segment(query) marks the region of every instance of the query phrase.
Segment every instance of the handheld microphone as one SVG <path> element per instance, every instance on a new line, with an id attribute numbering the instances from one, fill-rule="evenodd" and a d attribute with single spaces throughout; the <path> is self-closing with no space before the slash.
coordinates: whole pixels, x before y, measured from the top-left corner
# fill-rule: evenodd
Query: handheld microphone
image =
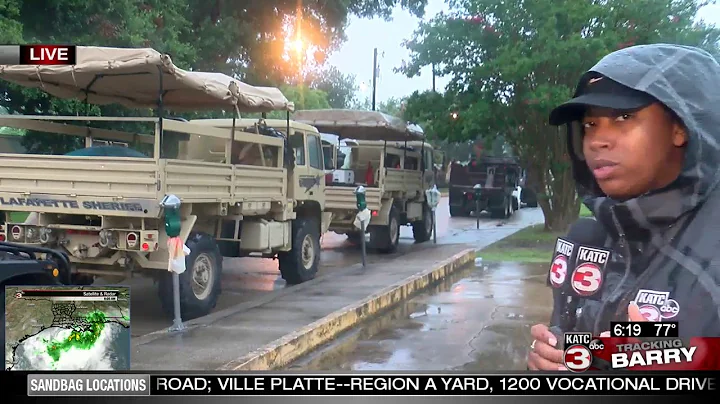
<path id="1" fill-rule="evenodd" d="M 551 331 L 561 342 L 563 333 L 573 331 L 577 321 L 577 309 L 581 299 L 589 299 L 596 300 L 600 298 L 604 280 L 604 273 L 612 251 L 602 247 L 607 237 L 607 233 L 599 223 L 592 219 L 583 218 L 576 221 L 570 228 L 566 237 L 557 237 L 555 251 L 546 283 L 553 289 L 554 309 L 551 324 Z"/>

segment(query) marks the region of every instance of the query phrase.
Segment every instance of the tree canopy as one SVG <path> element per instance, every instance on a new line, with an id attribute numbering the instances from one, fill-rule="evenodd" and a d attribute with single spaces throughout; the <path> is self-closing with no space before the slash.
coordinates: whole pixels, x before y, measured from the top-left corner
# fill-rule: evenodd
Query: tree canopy
<path id="1" fill-rule="evenodd" d="M 297 87 L 289 98 L 295 102 L 326 106 L 347 106 L 355 96 L 354 78 L 330 69 L 318 74 L 323 68 L 327 54 L 337 49 L 345 38 L 344 30 L 350 16 L 388 18 L 398 4 L 418 16 L 423 14 L 427 0 L 286 0 L 261 1 L 241 0 L 101 0 L 86 2 L 75 0 L 2 0 L 0 4 L 0 37 L 3 43 L 51 43 L 127 47 L 151 47 L 161 52 L 170 54 L 175 64 L 184 69 L 219 72 L 234 76 L 252 85 L 281 87 L 292 84 Z M 0 91 L 3 95 L 2 103 L 11 113 L 73 115 L 86 112 L 83 106 L 74 101 L 53 99 L 37 90 L 22 89 L 6 82 L 0 82 Z M 78 138 L 29 132 L 24 139 L 25 147 L 31 152 L 64 153 L 78 146 Z M 90 107 L 88 114 L 124 115 L 128 112 L 117 106 Z M 318 80 L 296 81 L 300 71 Z M 223 115 L 219 112 L 208 117 Z"/>
<path id="2" fill-rule="evenodd" d="M 420 27 L 406 43 L 412 58 L 399 70 L 411 78 L 425 66 L 434 65 L 439 75 L 452 77 L 444 94 L 424 93 L 412 95 L 407 102 L 406 119 L 426 123 L 426 130 L 437 138 L 461 141 L 482 137 L 491 138 L 502 135 L 528 170 L 527 186 L 536 191 L 549 229 L 562 230 L 578 216 L 579 205 L 565 150 L 565 138 L 547 124 L 550 109 L 571 97 L 580 75 L 603 56 L 617 49 L 638 44 L 669 42 L 703 47 L 718 55 L 719 30 L 694 21 L 698 9 L 707 3 L 693 0 L 533 0 L 448 0 L 454 12 L 440 14 Z"/>

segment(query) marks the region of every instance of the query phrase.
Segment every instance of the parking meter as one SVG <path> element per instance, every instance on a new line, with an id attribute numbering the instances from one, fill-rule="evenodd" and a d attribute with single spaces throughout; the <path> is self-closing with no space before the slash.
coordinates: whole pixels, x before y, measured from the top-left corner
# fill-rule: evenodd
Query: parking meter
<path id="1" fill-rule="evenodd" d="M 473 188 L 473 192 L 475 204 L 476 226 L 477 229 L 479 229 L 480 215 L 480 203 L 482 195 L 482 187 L 480 184 L 476 184 Z"/>
<path id="2" fill-rule="evenodd" d="M 366 191 L 364 187 L 362 186 L 358 186 L 354 192 L 356 197 L 356 205 L 358 209 L 358 211 L 362 211 L 366 209 L 367 208 L 366 199 Z"/>
<path id="3" fill-rule="evenodd" d="M 362 264 L 364 268 L 366 265 L 366 246 L 365 241 L 366 223 L 370 218 L 370 213 L 367 209 L 366 196 L 366 191 L 363 186 L 359 186 L 355 189 L 354 193 L 356 197 L 356 204 L 358 211 L 356 218 L 356 226 L 360 228 L 361 252 Z"/>
<path id="4" fill-rule="evenodd" d="M 437 243 L 436 224 L 436 209 L 439 204 L 441 196 L 441 192 L 438 190 L 435 184 L 432 188 L 425 191 L 426 199 L 427 203 L 431 210 L 432 214 L 432 227 L 434 243 Z"/>
<path id="5" fill-rule="evenodd" d="M 163 208 L 164 216 L 165 231 L 168 237 L 175 237 L 179 236 L 181 228 L 180 210 L 181 202 L 177 196 L 173 195 L 166 195 L 163 199 L 160 204 Z"/>
<path id="6" fill-rule="evenodd" d="M 170 239 L 179 237 L 181 230 L 181 223 L 180 212 L 181 200 L 176 196 L 171 194 L 165 196 L 159 204 L 163 209 L 163 214 L 165 227 L 165 231 L 170 241 Z M 173 325 L 169 331 L 179 331 L 185 329 L 181 319 L 179 274 L 173 270 L 172 274 L 173 280 L 173 290 L 174 316 Z"/>

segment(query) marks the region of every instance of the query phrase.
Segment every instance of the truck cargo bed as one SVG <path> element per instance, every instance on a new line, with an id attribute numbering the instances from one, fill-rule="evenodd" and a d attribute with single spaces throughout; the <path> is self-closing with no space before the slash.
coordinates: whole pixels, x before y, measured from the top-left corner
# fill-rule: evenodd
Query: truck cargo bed
<path id="1" fill-rule="evenodd" d="M 69 209 L 77 209 L 78 213 L 88 213 L 111 215 L 155 216 L 159 211 L 158 203 L 166 193 L 176 194 L 184 203 L 234 203 L 246 201 L 282 201 L 286 191 L 286 171 L 281 168 L 230 165 L 197 161 L 123 157 L 52 156 L 40 155 L 0 154 L 0 210 L 54 212 L 65 212 Z"/>
<path id="2" fill-rule="evenodd" d="M 348 211 L 357 210 L 356 197 L 354 193 L 355 189 L 354 187 L 337 186 L 327 186 L 325 189 L 325 208 L 328 210 L 341 210 Z M 379 188 L 374 188 L 366 187 L 366 201 L 368 209 L 373 210 L 380 210 L 382 194 Z"/>

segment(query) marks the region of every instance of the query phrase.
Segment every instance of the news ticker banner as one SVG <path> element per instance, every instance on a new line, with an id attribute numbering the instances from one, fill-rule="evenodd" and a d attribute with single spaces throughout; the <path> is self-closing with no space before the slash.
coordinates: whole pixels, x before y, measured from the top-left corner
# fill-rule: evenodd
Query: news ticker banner
<path id="1" fill-rule="evenodd" d="M 28 374 L 26 396 L 270 396 L 537 396 L 565 394 L 580 395 L 716 395 L 720 373 L 670 373 L 664 372 L 648 373 L 632 372 L 624 374 L 607 373 L 583 374 L 564 373 L 550 374 L 528 372 L 521 374 L 278 374 L 135 374 L 130 373 L 68 374 L 64 373 Z"/>
<path id="2" fill-rule="evenodd" d="M 0 65 L 72 65 L 76 63 L 77 57 L 77 47 L 73 45 L 46 45 L 36 44 L 34 45 L 0 45 Z"/>

